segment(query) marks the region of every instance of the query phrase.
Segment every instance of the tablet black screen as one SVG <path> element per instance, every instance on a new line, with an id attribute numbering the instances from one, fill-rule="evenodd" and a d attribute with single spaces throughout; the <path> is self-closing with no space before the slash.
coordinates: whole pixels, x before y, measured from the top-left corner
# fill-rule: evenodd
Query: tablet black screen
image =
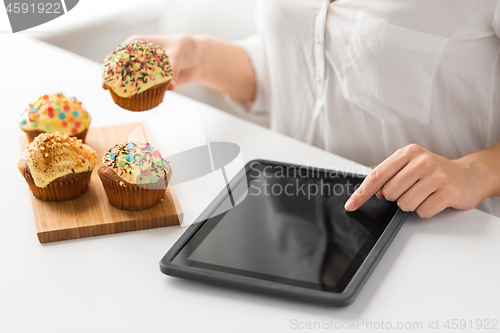
<path id="1" fill-rule="evenodd" d="M 362 177 L 346 176 L 339 172 L 321 170 L 303 167 L 256 162 L 247 167 L 246 181 L 248 185 L 248 193 L 242 202 L 227 212 L 204 221 L 200 228 L 174 258 L 172 263 L 209 269 L 227 273 L 257 278 L 302 287 L 339 293 L 343 291 L 399 208 L 396 204 L 373 197 L 363 206 L 355 212 L 346 212 L 343 207 L 348 198 L 362 181 Z"/>

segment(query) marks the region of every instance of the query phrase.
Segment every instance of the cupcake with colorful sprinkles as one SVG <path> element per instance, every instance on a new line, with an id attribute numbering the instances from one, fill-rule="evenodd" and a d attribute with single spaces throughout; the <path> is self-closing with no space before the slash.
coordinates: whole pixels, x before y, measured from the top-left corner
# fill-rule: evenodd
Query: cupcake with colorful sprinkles
<path id="1" fill-rule="evenodd" d="M 147 41 L 135 41 L 120 46 L 107 56 L 103 62 L 103 88 L 109 91 L 115 103 L 125 109 L 132 111 L 144 111 L 149 110 L 159 105 L 163 100 L 164 94 L 169 84 L 173 77 L 173 74 L 168 57 L 165 53 L 159 46 Z"/>
<path id="2" fill-rule="evenodd" d="M 91 118 L 88 112 L 82 107 L 82 103 L 78 101 L 75 97 L 68 98 L 62 93 L 41 96 L 37 101 L 29 105 L 27 109 L 21 114 L 19 121 L 19 126 L 27 135 L 29 142 L 42 133 L 52 133 L 59 132 L 80 139 L 84 142 L 91 122 Z"/>
<path id="3" fill-rule="evenodd" d="M 81 139 L 71 137 L 67 134 L 57 133 L 43 133 L 36 137 L 27 147 L 18 164 L 18 169 L 24 177 L 28 184 L 31 191 L 35 197 L 41 200 L 54 201 L 60 201 L 72 199 L 81 196 L 87 191 L 93 169 L 97 161 L 97 157 L 96 153 L 90 146 L 83 144 Z"/>
<path id="4" fill-rule="evenodd" d="M 148 143 L 142 143 L 135 141 L 118 144 L 105 152 L 102 162 L 98 170 L 98 174 L 101 180 L 109 201 L 111 205 L 117 208 L 127 210 L 144 210 L 163 200 L 170 177 L 172 173 L 169 163 L 163 159 L 159 151 Z"/>

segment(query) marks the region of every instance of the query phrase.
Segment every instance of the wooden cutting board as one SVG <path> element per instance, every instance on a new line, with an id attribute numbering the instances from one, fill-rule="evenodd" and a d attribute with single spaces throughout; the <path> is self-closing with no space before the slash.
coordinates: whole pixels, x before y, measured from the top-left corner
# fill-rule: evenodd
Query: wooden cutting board
<path id="1" fill-rule="evenodd" d="M 34 197 L 26 184 L 25 184 L 31 200 L 35 218 L 37 234 L 40 243 L 52 242 L 94 236 L 168 226 L 179 225 L 182 220 L 183 214 L 172 186 L 168 187 L 163 201 L 144 211 L 128 211 L 118 209 L 110 205 L 101 182 L 97 174 L 97 169 L 104 153 L 115 144 L 127 141 L 131 138 L 142 141 L 148 140 L 147 131 L 138 124 L 128 124 L 116 126 L 96 128 L 91 127 L 87 135 L 86 142 L 97 152 L 98 162 L 92 174 L 88 192 L 76 199 L 58 202 L 41 201 Z M 28 141 L 25 136 L 20 138 L 21 151 L 24 152 Z M 153 146 L 154 142 L 149 141 Z"/>

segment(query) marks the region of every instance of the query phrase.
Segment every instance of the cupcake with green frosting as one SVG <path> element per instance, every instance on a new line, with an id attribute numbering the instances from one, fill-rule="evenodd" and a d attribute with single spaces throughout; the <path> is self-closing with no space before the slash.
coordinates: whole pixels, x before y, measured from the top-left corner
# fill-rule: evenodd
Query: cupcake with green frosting
<path id="1" fill-rule="evenodd" d="M 143 143 L 135 141 L 131 141 L 116 145 L 104 153 L 102 163 L 97 171 L 100 178 L 110 203 L 114 207 L 127 210 L 143 210 L 152 207 L 155 203 L 163 201 L 172 171 L 168 162 L 163 159 L 159 151 L 148 143 Z"/>

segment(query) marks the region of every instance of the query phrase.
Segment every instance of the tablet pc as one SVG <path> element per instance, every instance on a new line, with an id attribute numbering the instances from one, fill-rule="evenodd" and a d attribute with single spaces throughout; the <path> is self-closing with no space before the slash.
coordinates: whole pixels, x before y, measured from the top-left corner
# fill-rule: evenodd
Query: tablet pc
<path id="1" fill-rule="evenodd" d="M 362 183 L 364 176 L 324 169 L 263 160 L 255 160 L 248 163 L 243 171 L 230 182 L 232 191 L 223 190 L 194 224 L 190 226 L 163 258 L 160 263 L 160 269 L 165 274 L 259 293 L 334 306 L 346 306 L 353 301 L 409 214 L 400 210 L 396 203 L 374 197 L 355 212 L 345 212 L 344 204 L 357 187 Z M 231 202 L 241 202 L 223 213 L 217 213 L 219 205 L 238 192 L 245 198 L 231 198 Z"/>

